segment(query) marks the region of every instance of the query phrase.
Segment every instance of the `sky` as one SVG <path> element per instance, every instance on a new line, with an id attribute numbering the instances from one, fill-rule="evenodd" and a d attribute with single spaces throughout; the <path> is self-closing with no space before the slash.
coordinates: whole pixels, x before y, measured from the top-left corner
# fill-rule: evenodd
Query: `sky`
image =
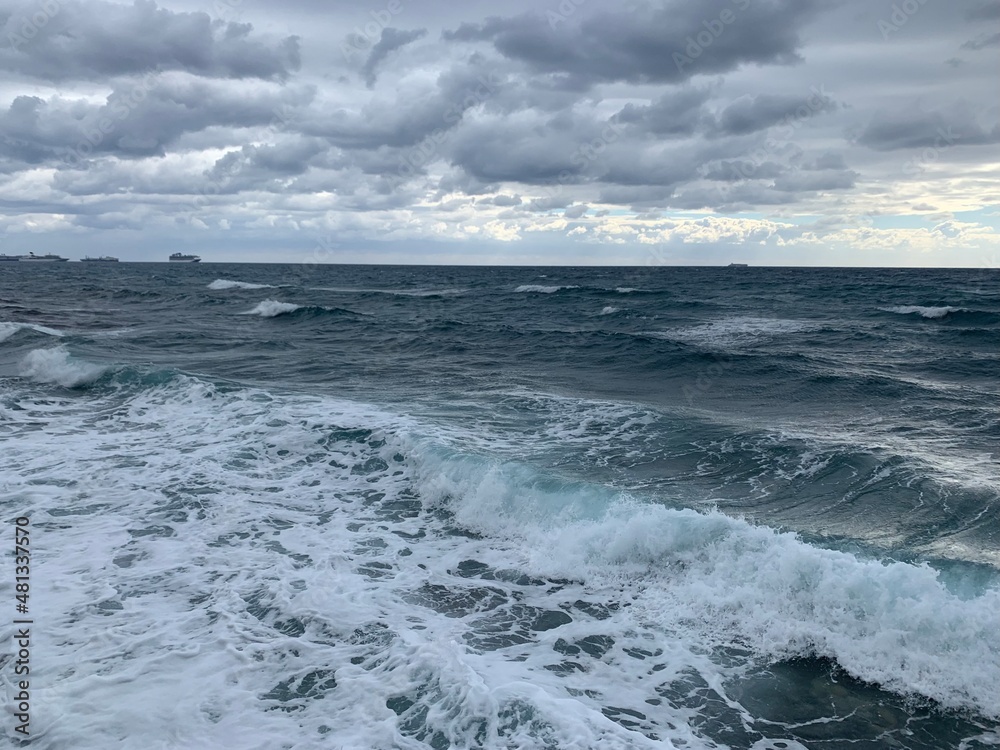
<path id="1" fill-rule="evenodd" d="M 162 261 L 175 250 L 222 262 L 672 265 L 746 263 L 762 265 L 1000 267 L 1000 0 L 466 0 L 282 0 L 135 0 L 0 0 L 0 253 L 53 252 L 72 258 L 110 253 L 124 260 Z"/>

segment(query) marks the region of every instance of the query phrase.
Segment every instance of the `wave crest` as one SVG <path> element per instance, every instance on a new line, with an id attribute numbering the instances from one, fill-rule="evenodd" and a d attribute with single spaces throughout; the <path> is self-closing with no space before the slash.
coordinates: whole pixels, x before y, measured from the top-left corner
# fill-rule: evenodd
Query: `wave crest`
<path id="1" fill-rule="evenodd" d="M 55 329 L 50 328 L 34 324 L 22 323 L 0 322 L 0 342 L 6 341 L 22 330 L 32 330 L 39 333 L 56 337 L 63 337 L 64 333 Z"/>
<path id="2" fill-rule="evenodd" d="M 275 300 L 269 299 L 261 302 L 252 309 L 243 313 L 245 315 L 255 315 L 267 318 L 276 317 L 285 314 L 292 313 L 303 308 L 299 305 L 282 302 Z"/>
<path id="3" fill-rule="evenodd" d="M 222 279 L 217 279 L 208 285 L 208 289 L 215 290 L 244 289 L 249 290 L 268 288 L 273 288 L 273 285 L 267 284 L 260 284 Z"/>
<path id="4" fill-rule="evenodd" d="M 36 349 L 27 354 L 21 364 L 21 375 L 37 382 L 60 385 L 67 388 L 73 388 L 94 382 L 104 374 L 106 368 L 72 358 L 66 348 L 60 346 L 52 349 Z"/>
<path id="5" fill-rule="evenodd" d="M 580 287 L 573 285 L 553 286 L 539 285 L 521 285 L 514 289 L 515 293 L 538 293 L 549 294 L 557 292 L 561 290 L 576 289 Z"/>
<path id="6" fill-rule="evenodd" d="M 942 319 L 954 313 L 971 311 L 964 308 L 945 306 L 938 307 L 926 306 L 909 305 L 907 306 L 896 306 L 885 308 L 880 308 L 881 311 L 904 315 L 909 315 L 918 314 L 922 317 L 928 319 Z"/>
<path id="7" fill-rule="evenodd" d="M 437 501 L 449 506 L 459 524 L 484 536 L 512 541 L 528 556 L 531 575 L 579 578 L 596 587 L 625 580 L 645 581 L 635 591 L 633 612 L 673 633 L 684 633 L 698 643 L 732 644 L 734 638 L 768 659 L 779 661 L 802 656 L 832 658 L 851 675 L 904 695 L 923 696 L 949 708 L 974 710 L 990 717 L 1000 717 L 1000 697 L 984 686 L 1000 683 L 1000 648 L 992 634 L 1000 627 L 1000 590 L 992 588 L 969 600 L 950 591 L 932 568 L 899 562 L 885 563 L 810 545 L 795 536 L 714 512 L 706 513 L 642 504 L 591 485 L 543 482 L 529 468 L 511 464 L 485 468 L 477 460 L 448 460 L 422 465 L 425 495 L 438 494 Z"/>

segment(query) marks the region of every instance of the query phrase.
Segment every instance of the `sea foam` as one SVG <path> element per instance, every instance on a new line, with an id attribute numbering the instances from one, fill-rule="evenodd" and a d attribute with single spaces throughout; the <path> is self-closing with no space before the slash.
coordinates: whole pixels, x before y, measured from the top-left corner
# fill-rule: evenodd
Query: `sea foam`
<path id="1" fill-rule="evenodd" d="M 273 288 L 273 285 L 267 284 L 259 284 L 232 280 L 218 279 L 208 285 L 208 288 L 214 290 L 220 290 L 239 289 L 252 290 L 266 288 Z"/>
<path id="2" fill-rule="evenodd" d="M 576 289 L 580 287 L 573 285 L 551 286 L 541 285 L 520 285 L 513 290 L 517 293 L 534 293 L 551 294 L 561 290 Z"/>
<path id="3" fill-rule="evenodd" d="M 83 411 L 70 402 L 38 414 L 11 410 L 10 490 L 22 498 L 19 512 L 41 517 L 73 511 L 73 523 L 52 525 L 37 564 L 52 590 L 37 605 L 48 635 L 46 657 L 65 669 L 60 680 L 36 691 L 38 730 L 61 746 L 95 750 L 122 736 L 138 749 L 168 735 L 189 746 L 275 747 L 292 735 L 301 747 L 420 747 L 428 744 L 456 747 L 718 748 L 693 729 L 698 694 L 752 722 L 725 684 L 740 671 L 710 657 L 714 648 L 745 665 L 811 655 L 832 657 L 852 676 L 992 717 L 998 714 L 1000 599 L 994 590 L 960 601 L 926 567 L 873 561 L 808 545 L 795 537 L 714 513 L 674 510 L 605 487 L 471 454 L 460 432 L 441 434 L 434 424 L 344 400 L 226 387 L 183 375 L 156 386 L 107 394 Z M 750 740 L 779 727 L 762 721 Z M 773 745 L 762 740 L 753 747 L 797 747 L 792 740 Z M 93 422 L 94 405 L 108 418 Z"/>
<path id="4" fill-rule="evenodd" d="M 64 347 L 33 350 L 26 355 L 21 364 L 21 375 L 41 383 L 57 384 L 67 388 L 73 388 L 90 383 L 98 379 L 105 371 L 104 367 L 74 359 Z"/>
<path id="5" fill-rule="evenodd" d="M 300 305 L 282 302 L 275 300 L 269 299 L 261 302 L 252 309 L 243 313 L 245 315 L 255 315 L 266 318 L 275 317 L 302 309 Z"/>
<path id="6" fill-rule="evenodd" d="M 634 581 L 633 603 L 649 623 L 691 643 L 731 645 L 734 639 L 773 661 L 812 655 L 833 659 L 853 676 L 903 694 L 927 697 L 949 708 L 973 710 L 994 718 L 1000 717 L 1000 696 L 984 686 L 1000 684 L 1000 647 L 991 634 L 1000 629 L 1000 591 L 993 589 L 968 600 L 950 592 L 930 567 L 899 563 L 884 563 L 806 544 L 792 533 L 781 533 L 715 512 L 670 509 L 620 497 L 612 502 L 597 489 L 571 484 L 547 489 L 518 466 L 485 466 L 468 460 L 425 465 L 426 490 L 451 508 L 460 523 L 474 532 L 518 544 L 532 575 L 585 579 L 596 588 Z"/>
<path id="7" fill-rule="evenodd" d="M 938 307 L 909 305 L 910 306 L 896 306 L 879 309 L 885 312 L 889 312 L 904 315 L 910 315 L 917 314 L 924 318 L 931 319 L 942 319 L 953 313 L 962 312 L 967 312 L 964 308 L 945 306 Z"/>

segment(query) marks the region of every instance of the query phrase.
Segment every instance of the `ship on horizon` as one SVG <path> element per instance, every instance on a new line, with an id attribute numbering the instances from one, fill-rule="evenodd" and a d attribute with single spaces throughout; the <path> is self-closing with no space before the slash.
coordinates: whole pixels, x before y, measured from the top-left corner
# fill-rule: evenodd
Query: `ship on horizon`
<path id="1" fill-rule="evenodd" d="M 178 253 L 170 254 L 169 259 L 170 262 L 186 262 L 195 263 L 201 261 L 200 257 L 196 255 Z"/>
<path id="2" fill-rule="evenodd" d="M 80 260 L 83 262 L 119 262 L 119 259 L 117 257 L 109 256 L 104 256 L 94 257 L 86 256 Z"/>
<path id="3" fill-rule="evenodd" d="M 19 262 L 67 262 L 69 259 L 53 254 L 35 255 L 32 251 L 27 255 L 23 255 L 19 257 Z"/>

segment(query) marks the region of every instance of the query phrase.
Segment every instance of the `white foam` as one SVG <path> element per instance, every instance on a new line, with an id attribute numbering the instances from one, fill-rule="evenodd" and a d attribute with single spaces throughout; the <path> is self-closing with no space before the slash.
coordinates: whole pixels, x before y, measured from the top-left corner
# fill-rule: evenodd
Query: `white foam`
<path id="1" fill-rule="evenodd" d="M 265 284 L 259 284 L 232 280 L 218 279 L 208 285 L 208 289 L 217 290 L 242 289 L 250 290 L 266 288 L 273 288 L 273 285 Z"/>
<path id="2" fill-rule="evenodd" d="M 492 537 L 517 542 L 533 574 L 557 577 L 585 577 L 591 587 L 635 581 L 633 602 L 649 627 L 706 643 L 732 645 L 733 639 L 774 660 L 810 655 L 833 658 L 852 675 L 902 693 L 928 697 L 950 708 L 975 710 L 993 718 L 1000 717 L 1000 695 L 985 686 L 1000 684 L 1000 645 L 992 635 L 1000 629 L 1000 591 L 994 589 L 967 601 L 949 592 L 931 568 L 900 563 L 885 564 L 807 545 L 791 534 L 780 533 L 722 515 L 639 504 L 623 498 L 606 510 L 578 486 L 547 492 L 518 478 L 517 467 L 485 468 L 471 464 L 431 464 L 424 480 L 453 509 L 462 525 Z"/>
<path id="3" fill-rule="evenodd" d="M 557 292 L 564 289 L 576 289 L 580 287 L 573 285 L 552 286 L 538 285 L 519 285 L 514 291 L 517 293 L 538 293 L 549 294 Z"/>
<path id="4" fill-rule="evenodd" d="M 469 290 L 461 288 L 431 289 L 387 289 L 365 288 L 321 287 L 310 287 L 314 291 L 327 291 L 341 293 L 371 294 L 373 293 L 397 296 L 420 297 L 453 296 L 459 296 L 464 294 Z"/>
<path id="5" fill-rule="evenodd" d="M 620 311 L 620 308 L 612 306 L 605 306 L 602 310 L 600 314 L 603 315 L 608 315 L 616 313 Z"/>
<path id="6" fill-rule="evenodd" d="M 401 503 L 415 478 L 400 453 L 415 447 L 411 439 L 385 433 L 379 425 L 408 430 L 408 421 L 364 406 L 314 397 L 279 399 L 260 391 L 220 392 L 207 383 L 185 378 L 135 395 L 124 404 L 67 402 L 15 412 L 25 428 L 4 455 L 21 513 L 30 514 L 38 539 L 32 570 L 47 583 L 32 600 L 32 614 L 47 625 L 37 633 L 32 729 L 51 744 L 79 749 L 160 747 L 167 736 L 172 746 L 278 748 L 292 736 L 300 748 L 351 747 L 425 747 L 407 726 L 424 706 L 427 717 L 415 720 L 455 747 L 473 746 L 485 726 L 505 734 L 483 747 L 562 747 L 655 748 L 663 746 L 605 717 L 600 700 L 568 693 L 565 680 L 545 669 L 556 634 L 547 632 L 528 663 L 509 659 L 505 651 L 471 649 L 462 641 L 470 623 L 488 610 L 457 616 L 409 600 L 430 585 L 471 589 L 478 584 L 449 575 L 448 568 L 481 551 L 493 562 L 510 564 L 512 550 L 447 533 L 429 512 L 393 519 L 380 514 L 379 496 Z M 666 705 L 656 708 L 663 736 L 696 748 L 708 747 L 685 723 L 685 711 Z M 540 586 L 520 599 L 524 606 L 556 607 Z M 609 700 L 632 706 L 637 700 L 623 684 Z M 404 697 L 417 705 L 401 718 L 389 705 Z M 490 587 L 515 601 L 509 584 L 497 581 Z M 0 636 L 11 637 L 11 625 L 0 625 Z M 364 440 L 361 425 L 376 430 Z M 93 423 L 95 409 L 108 417 Z M 68 510 L 73 523 L 57 519 Z"/>
<path id="7" fill-rule="evenodd" d="M 68 388 L 73 388 L 95 381 L 105 372 L 106 368 L 93 364 L 74 359 L 64 347 L 50 349 L 38 349 L 30 351 L 21 362 L 21 375 L 37 382 L 55 384 Z"/>
<path id="8" fill-rule="evenodd" d="M 905 315 L 918 314 L 923 318 L 932 319 L 941 319 L 952 313 L 965 311 L 965 308 L 949 307 L 902 306 L 894 306 L 886 308 L 878 308 L 882 311 Z"/>
<path id="9" fill-rule="evenodd" d="M 648 332 L 644 334 L 672 340 L 688 342 L 715 348 L 728 349 L 745 345 L 754 345 L 763 341 L 792 333 L 797 333 L 815 328 L 816 324 L 805 321 L 747 316 L 738 316 L 716 320 L 694 326 L 664 331 Z"/>
<path id="10" fill-rule="evenodd" d="M 901 690 L 992 714 L 998 710 L 997 595 L 958 601 L 924 568 L 866 562 L 716 514 L 700 514 L 637 503 L 601 487 L 540 474 L 526 464 L 496 462 L 469 454 L 464 436 L 369 406 L 328 398 L 226 388 L 183 376 L 137 393 L 22 402 L 5 414 L 14 433 L 4 444 L 5 490 L 33 523 L 33 574 L 44 583 L 30 601 L 38 622 L 33 727 L 50 745 L 85 750 L 172 746 L 266 748 L 397 747 L 416 750 L 429 744 L 486 748 L 599 747 L 603 748 L 714 747 L 691 728 L 693 711 L 656 693 L 692 671 L 725 697 L 725 679 L 739 670 L 712 662 L 708 651 L 717 644 L 755 649 L 754 658 L 816 653 L 834 656 L 852 673 Z M 465 640 L 486 619 L 516 610 L 571 614 L 557 628 L 528 630 L 509 646 L 479 647 Z M 574 657 L 582 667 L 560 675 L 557 643 L 597 636 L 612 642 L 603 658 Z M 480 580 L 453 573 L 469 559 L 518 576 Z M 605 715 L 609 705 L 640 714 L 642 731 L 626 728 Z M 522 574 L 562 578 L 527 585 L 512 581 Z M 609 605 L 603 616 L 587 614 L 580 601 Z M 0 637 L 9 642 L 13 626 L 0 622 Z M 490 598 L 447 604 L 472 593 Z M 495 632 L 514 632 L 500 620 Z"/>
<path id="11" fill-rule="evenodd" d="M 240 314 L 249 315 L 256 315 L 262 317 L 268 318 L 290 313 L 295 311 L 301 309 L 300 305 L 282 302 L 275 300 L 269 299 L 261 302 L 252 309 Z"/>
<path id="12" fill-rule="evenodd" d="M 0 321 L 0 342 L 6 341 L 17 333 L 22 330 L 31 330 L 48 335 L 56 337 L 61 337 L 65 334 L 58 330 L 34 324 L 5 322 Z"/>

